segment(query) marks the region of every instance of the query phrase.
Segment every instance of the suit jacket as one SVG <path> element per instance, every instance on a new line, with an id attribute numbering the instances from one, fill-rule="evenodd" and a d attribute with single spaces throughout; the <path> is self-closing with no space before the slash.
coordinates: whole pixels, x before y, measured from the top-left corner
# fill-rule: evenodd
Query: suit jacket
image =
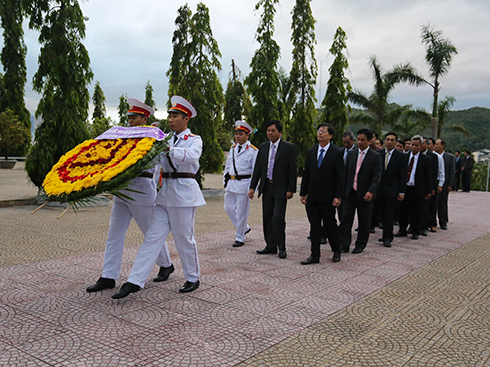
<path id="1" fill-rule="evenodd" d="M 317 201 L 323 203 L 331 204 L 334 198 L 342 198 L 344 190 L 344 169 L 343 154 L 341 150 L 331 144 L 325 154 L 320 167 L 318 167 L 317 153 L 319 145 L 317 144 L 308 150 L 305 162 L 305 167 L 301 183 L 300 196 L 307 196 L 307 201 Z"/>
<path id="2" fill-rule="evenodd" d="M 464 167 L 464 170 L 467 171 L 467 172 L 472 170 L 475 162 L 474 161 L 473 157 L 471 155 L 468 157 L 464 157 L 460 158 L 461 162 L 461 167 Z"/>
<path id="3" fill-rule="evenodd" d="M 375 194 L 379 185 L 381 177 L 381 169 L 382 171 L 380 156 L 378 153 L 369 148 L 362 162 L 358 175 L 357 184 L 357 199 L 362 200 L 366 193 L 368 192 Z M 348 197 L 353 186 L 356 170 L 358 157 L 359 153 L 359 149 L 354 149 L 348 153 L 346 164 L 346 177 L 345 196 Z"/>
<path id="4" fill-rule="evenodd" d="M 379 152 L 382 166 L 382 172 L 380 184 L 377 192 L 378 196 L 397 199 L 399 193 L 406 193 L 407 169 L 407 155 L 402 153 L 395 149 L 393 151 L 387 167 L 385 169 L 385 164 L 386 150 L 384 149 Z"/>
<path id="5" fill-rule="evenodd" d="M 430 158 L 431 162 L 431 166 L 432 176 L 431 174 L 432 182 L 432 190 L 436 190 L 438 186 L 438 180 L 439 164 L 437 155 L 433 152 L 427 151 L 425 155 Z"/>
<path id="6" fill-rule="evenodd" d="M 434 173 L 433 171 L 431 158 L 421 152 L 420 152 L 415 174 L 415 196 L 421 198 L 425 198 L 426 195 L 432 193 L 433 189 L 433 181 L 432 176 Z M 407 169 L 407 177 L 408 175 L 408 167 Z"/>
<path id="7" fill-rule="evenodd" d="M 273 189 L 275 195 L 286 195 L 286 191 L 296 192 L 297 180 L 297 159 L 296 150 L 294 144 L 284 141 L 281 137 L 277 150 L 274 162 L 273 175 Z M 270 141 L 266 141 L 260 145 L 250 185 L 250 189 L 255 189 L 258 184 L 259 197 L 263 193 L 265 185 L 268 179 L 267 177 Z"/>
<path id="8" fill-rule="evenodd" d="M 456 161 L 455 165 L 455 169 L 456 173 L 461 172 L 461 163 L 463 158 L 460 156 L 458 160 L 455 156 Z"/>
<path id="9" fill-rule="evenodd" d="M 456 159 L 454 155 L 446 152 L 444 152 L 443 155 L 444 162 L 445 168 L 445 184 L 444 182 L 443 190 L 447 190 L 448 187 L 454 188 L 455 174 Z"/>

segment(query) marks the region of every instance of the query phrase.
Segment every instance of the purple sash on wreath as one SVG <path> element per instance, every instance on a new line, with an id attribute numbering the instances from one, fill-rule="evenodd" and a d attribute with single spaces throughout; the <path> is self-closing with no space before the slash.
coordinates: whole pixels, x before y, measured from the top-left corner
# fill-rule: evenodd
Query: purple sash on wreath
<path id="1" fill-rule="evenodd" d="M 168 135 L 156 127 L 123 127 L 117 126 L 111 128 L 94 139 L 99 140 L 112 140 L 117 139 L 140 138 L 146 138 L 144 137 L 154 138 L 159 141 L 164 140 Z"/>

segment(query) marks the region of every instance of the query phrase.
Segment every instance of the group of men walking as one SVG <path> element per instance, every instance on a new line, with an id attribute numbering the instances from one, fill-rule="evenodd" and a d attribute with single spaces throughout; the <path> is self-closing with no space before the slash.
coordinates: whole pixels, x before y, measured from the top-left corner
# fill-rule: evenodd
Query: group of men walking
<path id="1" fill-rule="evenodd" d="M 370 129 L 361 128 L 356 135 L 347 131 L 343 136 L 343 149 L 331 142 L 335 131 L 327 123 L 317 126 L 317 143 L 307 152 L 300 188 L 300 200 L 305 207 L 310 226 L 311 253 L 301 264 L 306 265 L 319 263 L 321 255 L 321 244 L 328 240 L 333 253 L 332 262 L 340 262 L 342 252 L 349 252 L 352 240 L 352 229 L 356 212 L 358 221 L 357 235 L 352 254 L 364 252 L 375 222 L 384 230 L 380 240 L 386 248 L 392 246 L 393 238 L 407 236 L 409 232 L 414 240 L 430 231 L 436 232 L 436 212 L 441 230 L 447 229 L 448 217 L 448 193 L 453 190 L 458 168 L 458 159 L 445 151 L 445 142 L 440 138 L 433 145 L 431 139 L 417 135 L 411 138 L 409 143 L 399 140 L 396 134 L 391 132 L 385 135 L 384 149 L 376 145 L 377 135 Z M 133 217 L 145 237 L 139 250 L 128 280 L 112 298 L 119 299 L 142 289 L 155 263 L 161 268 L 154 282 L 166 281 L 175 269 L 171 260 L 166 240 L 171 230 L 181 261 L 186 282 L 179 292 L 191 292 L 199 287 L 200 270 L 196 242 L 194 236 L 194 223 L 196 208 L 206 204 L 196 179 L 202 147 L 202 139 L 188 129 L 188 121 L 197 114 L 190 102 L 179 96 L 173 96 L 168 119 L 172 134 L 169 150 L 160 160 L 162 186 L 157 194 L 155 182 L 155 168 L 145 171 L 131 182 L 125 194 L 133 198 L 130 202 L 114 199 L 107 241 L 102 275 L 95 284 L 87 288 L 87 293 L 115 287 L 120 272 L 125 236 L 130 222 Z M 263 233 L 266 247 L 256 251 L 258 255 L 277 254 L 282 259 L 287 258 L 285 218 L 287 203 L 295 194 L 297 185 L 297 158 L 295 146 L 282 138 L 283 127 L 280 121 L 274 120 L 267 124 L 267 140 L 257 148 L 248 141 L 254 129 L 244 121 L 235 121 L 235 144 L 230 148 L 224 172 L 224 208 L 236 229 L 234 247 L 243 247 L 250 228 L 247 222 L 250 204 L 257 190 L 262 199 Z M 128 121 L 130 126 L 144 126 L 154 110 L 140 101 L 129 99 Z M 471 170 L 461 163 L 464 190 L 466 186 L 464 173 Z M 399 231 L 393 235 L 394 222 L 399 222 Z"/>

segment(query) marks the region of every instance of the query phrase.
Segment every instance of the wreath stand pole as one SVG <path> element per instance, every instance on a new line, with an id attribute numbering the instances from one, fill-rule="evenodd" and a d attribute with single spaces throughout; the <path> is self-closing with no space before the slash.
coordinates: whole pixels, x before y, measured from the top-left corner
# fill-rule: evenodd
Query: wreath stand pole
<path id="1" fill-rule="evenodd" d="M 61 219 L 62 217 L 72 206 L 70 203 L 66 208 L 60 215 L 61 216 L 57 217 L 57 219 Z"/>
<path id="2" fill-rule="evenodd" d="M 41 209 L 49 203 L 49 201 L 45 201 L 45 202 L 33 211 L 32 210 L 31 215 L 35 214 L 35 213 Z"/>

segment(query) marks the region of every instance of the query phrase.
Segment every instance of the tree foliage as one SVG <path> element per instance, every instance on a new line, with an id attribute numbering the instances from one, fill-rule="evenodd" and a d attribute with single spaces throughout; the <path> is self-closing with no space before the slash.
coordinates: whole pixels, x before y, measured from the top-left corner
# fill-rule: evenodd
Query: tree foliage
<path id="1" fill-rule="evenodd" d="M 230 132 L 234 130 L 234 123 L 238 120 L 247 119 L 247 117 L 250 113 L 251 103 L 250 99 L 243 85 L 241 72 L 232 59 L 231 70 L 225 94 L 224 121 L 224 126 L 226 131 Z"/>
<path id="2" fill-rule="evenodd" d="M 438 102 L 438 98 L 440 89 L 440 79 L 448 73 L 449 71 L 453 56 L 458 53 L 456 48 L 449 39 L 443 38 L 442 31 L 437 29 L 429 23 L 428 25 L 422 26 L 421 35 L 422 42 L 425 46 L 426 50 L 426 54 L 425 58 L 429 68 L 429 72 L 432 82 L 427 82 L 433 89 L 433 108 L 432 115 L 431 136 L 436 139 L 437 133 Z"/>
<path id="3" fill-rule="evenodd" d="M 119 126 L 128 127 L 128 120 L 127 113 L 129 109 L 128 96 L 123 94 L 119 97 L 118 112 L 118 117 L 119 119 L 118 124 Z"/>
<path id="4" fill-rule="evenodd" d="M 321 105 L 323 112 L 319 119 L 319 123 L 327 123 L 335 129 L 335 134 L 333 140 L 337 145 L 341 146 L 342 142 L 342 135 L 347 124 L 348 96 L 347 94 L 353 90 L 348 79 L 345 75 L 345 70 L 349 68 L 347 56 L 343 53 L 347 51 L 347 43 L 346 45 L 347 36 L 344 30 L 339 26 L 336 31 L 332 45 L 329 51 L 335 58 L 329 69 L 330 76 L 327 85 L 326 93 Z"/>
<path id="5" fill-rule="evenodd" d="M 26 67 L 26 63 L 25 59 L 27 50 L 23 38 L 24 34 L 22 26 L 23 16 L 20 0 L 2 0 L 0 3 L 0 10 L 1 26 L 3 31 L 4 45 L 1 55 L 1 60 L 4 71 L 3 79 L 1 77 L 0 99 L 0 112 L 10 109 L 18 118 L 22 125 L 29 130 L 31 127 L 30 114 L 25 105 L 24 97 L 25 93 L 24 87 L 27 80 Z M 25 154 L 30 144 L 30 139 L 26 139 L 24 143 L 17 146 L 20 150 L 20 154 Z"/>
<path id="6" fill-rule="evenodd" d="M 266 130 L 266 126 L 269 121 L 280 118 L 278 104 L 279 80 L 278 67 L 277 67 L 280 54 L 280 48 L 276 41 L 272 38 L 274 33 L 274 25 L 275 5 L 279 3 L 279 0 L 259 0 L 255 7 L 256 10 L 263 9 L 255 37 L 259 44 L 259 48 L 255 52 L 250 65 L 251 71 L 244 81 L 253 103 L 250 114 L 249 121 L 251 125 L 256 127 L 257 131 L 252 137 L 252 141 L 257 145 L 267 139 Z"/>
<path id="7" fill-rule="evenodd" d="M 92 115 L 92 119 L 94 120 L 98 118 L 100 119 L 105 117 L 106 112 L 106 108 L 105 104 L 106 100 L 105 96 L 101 87 L 99 81 L 97 81 L 94 88 L 94 91 L 92 99 L 94 107 L 94 110 Z"/>
<path id="8" fill-rule="evenodd" d="M 156 111 L 157 110 L 153 95 L 154 90 L 151 84 L 150 85 L 150 80 L 148 80 L 145 86 L 145 98 L 144 103 L 151 107 Z M 154 114 L 153 114 L 149 116 L 148 120 L 148 124 L 150 125 L 154 123 L 157 120 Z"/>
<path id="9" fill-rule="evenodd" d="M 315 142 L 315 133 L 314 124 L 317 113 L 315 106 L 316 99 L 315 94 L 315 87 L 318 69 L 315 57 L 314 48 L 316 43 L 315 32 L 315 20 L 312 13 L 310 5 L 311 0 L 297 0 L 292 12 L 292 33 L 291 40 L 293 45 L 292 58 L 293 56 L 292 68 L 290 74 L 291 89 L 290 93 L 294 103 L 291 121 L 287 132 L 288 140 L 295 144 L 298 155 L 298 166 L 302 168 L 305 160 L 307 151 Z"/>
<path id="10" fill-rule="evenodd" d="M 200 159 L 201 172 L 218 172 L 222 170 L 223 153 L 217 140 L 217 133 L 223 122 L 223 113 L 224 101 L 223 90 L 218 77 L 218 72 L 222 69 L 219 59 L 221 55 L 217 42 L 213 36 L 210 24 L 209 9 L 202 3 L 198 3 L 195 15 L 193 14 L 187 4 L 179 8 L 177 17 L 175 22 L 176 26 L 173 36 L 173 53 L 169 70 L 166 72 L 169 79 L 169 97 L 179 95 L 189 100 L 197 110 L 197 116 L 190 121 L 190 127 L 193 132 L 201 136 L 203 143 L 203 152 Z"/>
<path id="11" fill-rule="evenodd" d="M 14 115 L 13 111 L 7 108 L 4 112 L 0 113 L 0 152 L 2 152 L 5 157 L 5 159 L 20 146 L 24 145 L 29 142 L 31 137 L 30 130 L 26 127 L 19 121 L 18 116 Z"/>
<path id="12" fill-rule="evenodd" d="M 86 125 L 90 96 L 87 86 L 93 78 L 93 74 L 90 68 L 90 61 L 88 53 L 81 40 L 85 37 L 85 25 L 83 15 L 78 0 L 23 0 L 24 6 L 30 18 L 29 26 L 40 31 L 39 40 L 41 47 L 39 58 L 39 67 L 33 79 L 33 89 L 42 95 L 35 116 L 43 121 L 36 130 L 35 142 L 26 159 L 26 169 L 32 182 L 40 188 L 45 176 L 62 155 L 89 137 Z"/>

